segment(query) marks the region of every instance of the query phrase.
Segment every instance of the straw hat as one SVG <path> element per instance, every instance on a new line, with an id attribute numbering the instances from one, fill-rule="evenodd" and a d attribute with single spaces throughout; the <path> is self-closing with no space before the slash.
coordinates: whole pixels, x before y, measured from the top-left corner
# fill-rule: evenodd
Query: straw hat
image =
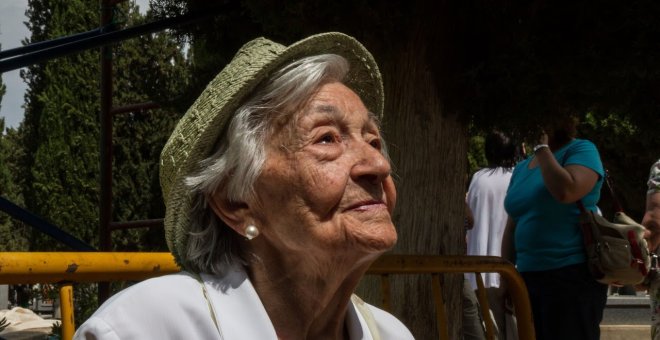
<path id="1" fill-rule="evenodd" d="M 182 258 L 186 253 L 187 240 L 189 231 L 191 202 L 190 193 L 184 182 L 186 177 L 199 171 L 199 162 L 212 154 L 214 145 L 222 136 L 228 123 L 236 110 L 262 81 L 281 68 L 298 59 L 309 56 L 330 53 L 340 55 L 348 60 L 351 69 L 344 82 L 359 95 L 368 109 L 380 117 L 382 116 L 384 101 L 382 79 L 376 63 L 370 53 L 355 39 L 342 33 L 330 32 L 311 36 L 287 47 L 264 38 L 258 38 L 247 43 L 240 49 L 229 64 L 212 80 L 178 123 L 161 153 L 160 178 L 166 208 L 165 231 L 168 247 L 179 264 L 183 264 Z"/>

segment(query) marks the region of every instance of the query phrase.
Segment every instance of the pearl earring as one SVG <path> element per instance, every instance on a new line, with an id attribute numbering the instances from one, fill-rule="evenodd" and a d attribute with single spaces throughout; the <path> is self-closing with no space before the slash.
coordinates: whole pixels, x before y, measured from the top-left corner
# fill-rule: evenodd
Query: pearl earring
<path id="1" fill-rule="evenodd" d="M 245 229 L 245 235 L 248 240 L 251 240 L 258 236 L 259 236 L 259 231 L 257 227 L 253 225 L 248 225 Z"/>

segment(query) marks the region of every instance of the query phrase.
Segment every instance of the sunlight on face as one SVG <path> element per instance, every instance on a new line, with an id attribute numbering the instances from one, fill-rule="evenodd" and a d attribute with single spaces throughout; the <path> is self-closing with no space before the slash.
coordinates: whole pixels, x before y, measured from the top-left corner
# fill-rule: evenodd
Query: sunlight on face
<path id="1" fill-rule="evenodd" d="M 391 216 L 396 200 L 396 191 L 390 174 L 391 168 L 387 159 L 383 156 L 379 128 L 358 96 L 345 85 L 336 82 L 323 85 L 293 120 L 293 133 L 279 133 L 273 137 L 267 147 L 267 159 L 262 172 L 255 185 L 255 189 L 261 209 L 256 213 L 263 230 L 263 237 L 283 253 L 303 253 L 307 256 L 328 256 L 329 252 L 335 254 L 340 251 L 356 255 L 379 254 L 389 249 L 395 244 L 397 237 Z"/>

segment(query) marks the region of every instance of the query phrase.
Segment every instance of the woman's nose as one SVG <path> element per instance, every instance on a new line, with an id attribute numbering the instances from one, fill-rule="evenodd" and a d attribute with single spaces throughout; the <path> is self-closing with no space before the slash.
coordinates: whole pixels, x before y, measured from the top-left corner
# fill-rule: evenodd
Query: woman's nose
<path id="1" fill-rule="evenodd" d="M 356 160 L 351 170 L 351 175 L 354 181 L 367 181 L 373 183 L 379 183 L 386 179 L 390 175 L 391 171 L 390 162 L 383 153 L 381 149 L 375 147 L 366 141 L 361 141 L 356 149 Z"/>

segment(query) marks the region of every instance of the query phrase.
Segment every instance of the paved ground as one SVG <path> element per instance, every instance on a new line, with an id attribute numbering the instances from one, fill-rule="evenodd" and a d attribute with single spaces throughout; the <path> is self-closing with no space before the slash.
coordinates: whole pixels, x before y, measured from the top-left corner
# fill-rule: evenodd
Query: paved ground
<path id="1" fill-rule="evenodd" d="M 650 326 L 634 325 L 601 325 L 601 340 L 650 340 Z"/>
<path id="2" fill-rule="evenodd" d="M 616 296 L 609 296 L 602 323 L 601 324 L 601 340 L 650 340 L 650 316 L 649 297 L 639 292 L 637 296 L 626 295 Z"/>

